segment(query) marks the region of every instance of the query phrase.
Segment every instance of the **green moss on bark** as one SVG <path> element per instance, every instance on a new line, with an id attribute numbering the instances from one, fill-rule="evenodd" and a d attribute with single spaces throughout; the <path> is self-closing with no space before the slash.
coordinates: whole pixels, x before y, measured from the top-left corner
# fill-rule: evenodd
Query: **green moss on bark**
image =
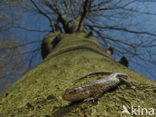
<path id="1" fill-rule="evenodd" d="M 1 96 L 0 101 L 0 113 L 1 117 L 8 117 L 12 115 L 16 117 L 36 116 L 69 117 L 81 117 L 85 116 L 90 117 L 101 117 L 105 116 L 110 117 L 121 117 L 122 105 L 124 105 L 128 107 L 132 105 L 135 106 L 140 106 L 148 108 L 156 108 L 155 101 L 156 103 L 156 95 L 155 91 L 156 87 L 156 83 L 145 77 L 123 66 L 116 62 L 108 55 L 101 48 L 100 44 L 93 37 L 85 38 L 87 34 L 83 33 L 75 33 L 73 34 L 62 34 L 61 37 L 63 37 L 61 41 L 55 49 L 49 54 L 47 58 L 40 63 L 37 67 L 33 69 L 16 82 Z M 133 90 L 127 88 L 123 85 L 112 91 L 106 93 L 97 101 L 93 103 L 89 102 L 85 102 L 77 103 L 72 105 L 68 102 L 63 100 L 62 96 L 66 88 L 76 87 L 72 82 L 72 81 L 81 76 L 94 71 L 104 71 L 119 72 L 127 74 L 129 76 L 128 80 L 132 82 L 137 88 L 136 92 Z M 50 42 L 53 37 L 58 34 L 50 34 L 46 36 Z M 89 80 L 89 78 L 77 84 L 78 85 Z M 94 77 L 91 79 L 95 79 L 98 77 Z M 8 96 L 4 95 L 8 92 Z M 49 45 L 49 49 L 51 48 Z"/>

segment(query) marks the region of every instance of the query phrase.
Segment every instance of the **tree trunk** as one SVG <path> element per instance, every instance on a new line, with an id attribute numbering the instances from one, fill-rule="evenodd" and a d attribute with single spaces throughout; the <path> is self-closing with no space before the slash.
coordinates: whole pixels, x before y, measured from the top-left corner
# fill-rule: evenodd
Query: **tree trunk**
<path id="1" fill-rule="evenodd" d="M 124 105 L 129 109 L 131 109 L 131 106 L 138 107 L 138 106 L 148 108 L 156 108 L 155 101 L 156 103 L 156 83 L 145 77 L 127 68 L 115 61 L 108 55 L 105 52 L 95 38 L 91 36 L 88 38 L 86 33 L 60 34 L 59 34 L 61 39 L 54 47 L 54 40 L 58 34 L 58 33 L 53 33 L 46 36 L 44 40 L 44 46 L 48 52 L 47 57 L 35 68 L 25 75 L 20 79 L 12 86 L 1 95 L 0 106 L 0 113 L 1 117 L 14 116 L 18 117 L 29 116 L 27 117 L 33 116 L 50 117 L 48 116 L 57 117 L 101 117 L 105 116 L 110 117 L 120 116 Z M 102 71 L 119 72 L 129 75 L 128 81 L 131 81 L 136 87 L 136 91 L 128 88 L 124 85 L 122 85 L 109 92 L 105 92 L 103 96 L 94 102 L 80 102 L 72 104 L 62 99 L 65 89 L 75 87 L 89 80 L 93 80 L 98 78 L 97 76 L 90 78 L 88 78 L 75 84 L 74 85 L 72 81 L 90 72 L 96 71 Z"/>

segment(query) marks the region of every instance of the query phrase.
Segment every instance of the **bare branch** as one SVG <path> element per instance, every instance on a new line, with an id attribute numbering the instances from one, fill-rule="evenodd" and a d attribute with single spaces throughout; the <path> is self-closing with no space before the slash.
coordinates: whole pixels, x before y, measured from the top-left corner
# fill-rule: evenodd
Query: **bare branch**
<path id="1" fill-rule="evenodd" d="M 0 50 L 9 49 L 13 49 L 26 46 L 29 45 L 36 43 L 40 43 L 42 41 L 40 40 L 35 40 L 37 41 L 26 42 L 28 43 L 20 44 L 15 46 L 7 47 L 3 48 L 5 47 L 0 48 Z"/>
<path id="2" fill-rule="evenodd" d="M 81 16 L 77 30 L 78 32 L 80 30 L 82 23 L 84 19 L 87 15 L 90 8 L 91 4 L 89 0 L 85 0 L 83 4 L 83 12 L 80 14 L 79 15 Z M 78 15 L 78 17 L 79 17 L 79 16 Z"/>
<path id="3" fill-rule="evenodd" d="M 30 0 L 39 13 L 45 17 L 49 20 L 50 26 L 52 30 L 53 33 L 54 31 L 53 22 L 51 18 L 38 7 L 36 3 L 32 0 Z"/>
<path id="4" fill-rule="evenodd" d="M 102 29 L 112 30 L 123 31 L 130 33 L 139 34 L 148 35 L 156 37 L 156 34 L 148 32 L 140 31 L 131 30 L 126 28 L 115 27 L 111 26 L 103 26 L 95 25 L 91 25 L 85 24 L 86 26 L 99 28 Z"/>
<path id="5" fill-rule="evenodd" d="M 28 28 L 22 26 L 18 26 L 14 25 L 13 28 L 17 28 L 28 31 L 33 32 L 51 32 L 51 30 L 40 30 Z"/>
<path id="6" fill-rule="evenodd" d="M 68 0 L 64 0 L 65 8 L 66 6 L 65 13 L 67 17 L 69 10 L 69 1 Z"/>

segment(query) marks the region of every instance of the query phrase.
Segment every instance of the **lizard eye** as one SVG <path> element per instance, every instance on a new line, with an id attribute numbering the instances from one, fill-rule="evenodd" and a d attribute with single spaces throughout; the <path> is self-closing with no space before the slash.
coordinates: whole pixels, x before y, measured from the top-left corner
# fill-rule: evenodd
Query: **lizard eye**
<path id="1" fill-rule="evenodd" d="M 74 89 L 74 93 L 78 92 L 76 91 L 78 90 Z"/>

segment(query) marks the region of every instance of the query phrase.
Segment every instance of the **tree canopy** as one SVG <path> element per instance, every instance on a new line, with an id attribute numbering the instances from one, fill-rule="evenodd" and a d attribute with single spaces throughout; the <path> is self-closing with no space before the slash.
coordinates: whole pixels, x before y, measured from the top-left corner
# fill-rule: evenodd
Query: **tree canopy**
<path id="1" fill-rule="evenodd" d="M 42 16 L 49 21 L 50 32 L 54 32 L 59 31 L 63 33 L 71 33 L 81 31 L 87 31 L 92 33 L 101 43 L 103 47 L 112 46 L 115 51 L 115 58 L 120 58 L 118 57 L 126 56 L 130 62 L 130 65 L 135 64 L 139 65 L 140 69 L 148 65 L 148 66 L 155 67 L 155 50 L 154 52 L 156 41 L 155 42 L 156 32 L 148 27 L 144 27 L 143 25 L 146 20 L 143 20 L 145 15 L 145 18 L 151 16 L 155 16 L 156 14 L 155 12 L 147 8 L 147 4 L 152 5 L 153 2 L 144 1 L 136 0 L 127 0 L 129 1 L 121 0 L 64 0 L 30 0 L 31 8 L 28 7 L 30 11 L 33 11 Z M 153 71 L 146 71 L 152 75 Z M 144 11 L 144 5 L 146 8 Z M 136 7 L 140 5 L 141 7 Z"/>

